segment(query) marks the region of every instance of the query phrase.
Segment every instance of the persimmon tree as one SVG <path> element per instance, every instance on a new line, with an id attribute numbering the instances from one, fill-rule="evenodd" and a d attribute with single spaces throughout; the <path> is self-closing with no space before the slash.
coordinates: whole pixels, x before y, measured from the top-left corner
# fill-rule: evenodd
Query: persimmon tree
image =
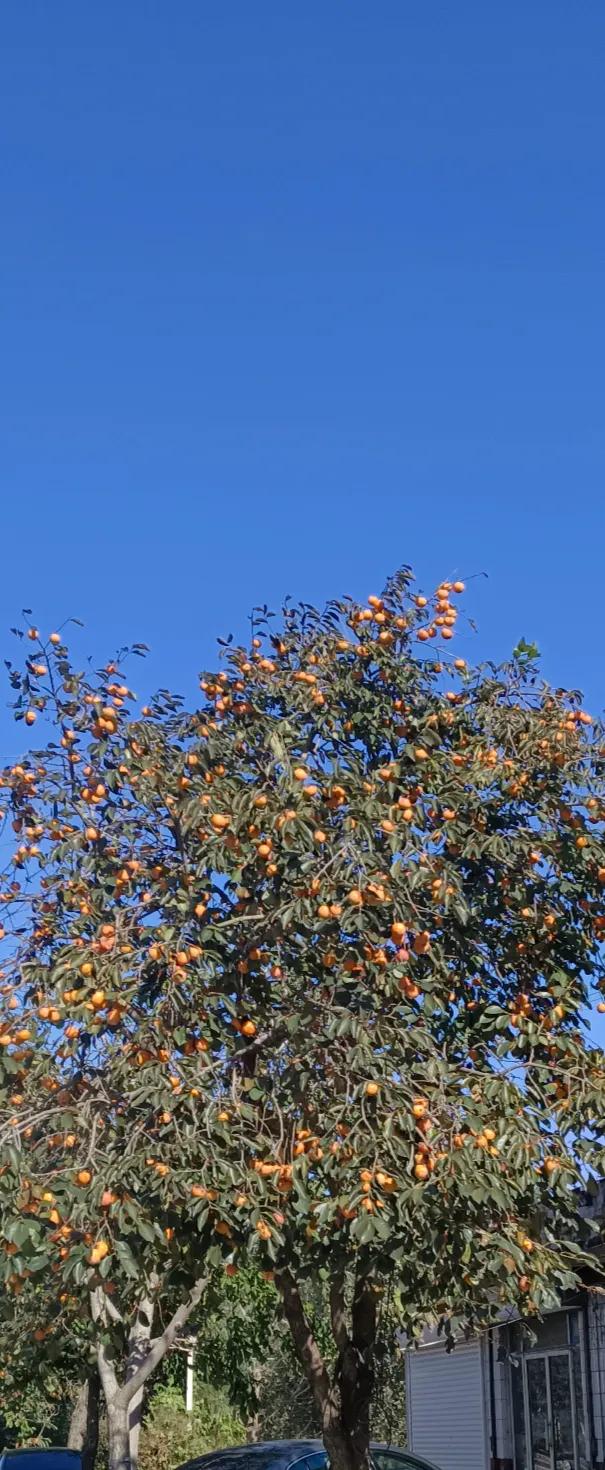
<path id="1" fill-rule="evenodd" d="M 107 1048 L 102 1067 L 81 1065 L 77 1079 L 54 1073 L 42 1049 L 22 1076 L 10 1079 L 13 1114 L 4 1136 L 2 1190 L 2 1241 L 7 1302 L 15 1301 L 14 1322 L 7 1313 L 6 1329 L 19 1328 L 24 1294 L 38 1281 L 44 1288 L 29 1305 L 40 1313 L 28 1349 L 38 1357 L 41 1375 L 59 1359 L 78 1362 L 73 1376 L 89 1386 L 78 1406 L 81 1419 L 88 1414 L 89 1389 L 98 1372 L 107 1404 L 111 1467 L 136 1466 L 143 1389 L 164 1356 L 173 1346 L 200 1301 L 214 1263 L 223 1255 L 217 1234 L 186 1217 L 166 1184 L 170 1166 L 148 1152 L 163 1125 L 148 1097 L 143 1105 L 119 1088 L 119 1070 Z M 191 1208 L 204 1193 L 201 1182 L 189 1185 Z M 22 1113 L 24 1125 L 20 1134 L 16 1118 Z M 5 1060 L 9 1065 L 14 1056 L 7 1050 Z M 186 1168 L 186 1151 L 178 1161 Z"/>
<path id="2" fill-rule="evenodd" d="M 200 923 L 206 899 L 195 891 L 169 786 L 178 784 L 170 748 L 170 701 L 162 704 L 168 760 L 160 800 L 137 802 L 125 764 L 138 746 L 130 728 L 119 737 L 113 719 L 128 693 L 108 672 L 86 680 L 71 670 L 58 634 L 48 643 L 48 657 L 34 653 L 23 676 L 12 673 L 19 703 L 36 678 L 43 689 L 24 716 L 30 726 L 38 709 L 52 724 L 48 746 L 5 774 L 11 818 L 18 839 L 2 900 L 6 919 L 0 931 L 6 954 L 2 976 L 3 1019 L 0 1023 L 2 1253 L 6 1291 L 18 1298 L 31 1280 L 55 1283 L 55 1304 L 34 1337 L 41 1355 L 76 1335 L 82 1354 L 93 1350 L 107 1405 L 111 1470 L 135 1467 L 143 1389 L 198 1307 L 211 1273 L 231 1250 L 229 1224 L 211 1206 L 220 1196 L 208 1181 L 213 1152 L 223 1148 L 225 1167 L 230 1163 L 228 1119 L 210 1051 L 215 1023 L 200 1010 L 201 989 L 190 989 L 201 950 L 185 930 Z M 78 771 L 81 759 L 95 779 Z M 226 1177 L 232 1197 L 233 1169 Z"/>
<path id="3" fill-rule="evenodd" d="M 3 1291 L 0 1300 L 0 1447 L 7 1433 L 19 1443 L 65 1442 L 81 1452 L 83 1470 L 94 1470 L 98 1438 L 99 1410 L 99 1387 L 96 1366 L 90 1355 L 89 1344 L 76 1315 L 66 1301 L 59 1302 L 52 1278 L 45 1281 L 34 1275 L 21 1281 L 19 1292 Z M 13 1247 L 5 1240 L 5 1250 L 9 1255 Z"/>
<path id="4" fill-rule="evenodd" d="M 137 712 L 119 660 L 94 675 L 74 672 L 61 637 L 32 641 L 26 668 L 12 671 L 17 713 L 29 724 L 50 720 L 56 734 L 5 772 L 7 817 L 16 829 L 17 846 L 4 894 L 7 932 L 0 1053 L 10 1092 L 0 1144 L 3 1235 L 28 1236 L 7 1263 L 8 1284 L 16 1290 L 25 1271 L 51 1270 L 60 1290 L 86 1298 L 108 1404 L 117 1401 L 111 1470 L 129 1466 L 125 1399 L 171 1342 L 150 1321 L 181 1297 L 176 1331 L 211 1269 L 242 1254 L 273 1275 L 336 1470 L 367 1466 L 377 1327 L 384 1292 L 397 1299 L 401 1324 L 413 1336 L 430 1318 L 448 1332 L 489 1321 L 506 1304 L 539 1313 L 576 1281 L 583 1259 L 576 1191 L 599 1160 L 605 1071 L 587 1026 L 603 982 L 605 739 L 575 694 L 545 687 L 527 644 L 506 665 L 472 668 L 450 652 L 462 584 L 443 583 L 431 599 L 415 594 L 405 569 L 366 604 L 333 601 L 323 613 L 287 606 L 279 623 L 258 611 L 250 648 L 225 645 L 222 669 L 201 676 L 201 706 L 191 712 L 166 692 Z M 306 1308 L 306 1284 L 320 1276 L 329 1294 L 333 1352 L 316 1342 Z"/>

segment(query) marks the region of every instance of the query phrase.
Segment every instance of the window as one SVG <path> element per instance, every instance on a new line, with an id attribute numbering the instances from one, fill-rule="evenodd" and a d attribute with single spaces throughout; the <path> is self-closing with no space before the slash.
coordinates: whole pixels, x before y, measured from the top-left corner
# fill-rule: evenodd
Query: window
<path id="1" fill-rule="evenodd" d="M 372 1450 L 372 1460 L 377 1470 L 419 1470 L 419 1462 L 416 1460 L 411 1460 L 405 1455 L 387 1450 L 382 1450 Z"/>
<path id="2" fill-rule="evenodd" d="M 547 1351 L 558 1348 L 564 1349 L 569 1345 L 570 1315 L 567 1311 L 549 1314 L 541 1321 L 532 1321 L 531 1325 L 520 1322 L 513 1325 L 511 1329 L 511 1349 L 514 1354 L 531 1352 Z"/>
<path id="3" fill-rule="evenodd" d="M 288 1470 L 327 1470 L 327 1456 L 323 1450 L 318 1452 L 310 1453 L 303 1457 L 294 1461 L 288 1466 Z"/>

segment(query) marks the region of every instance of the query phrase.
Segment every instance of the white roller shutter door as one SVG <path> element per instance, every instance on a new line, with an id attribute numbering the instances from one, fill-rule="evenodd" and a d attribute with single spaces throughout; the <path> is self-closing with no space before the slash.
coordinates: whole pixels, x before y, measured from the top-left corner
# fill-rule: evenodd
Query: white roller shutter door
<path id="1" fill-rule="evenodd" d="M 441 1470 L 489 1470 L 481 1346 L 478 1340 L 458 1343 L 452 1352 L 446 1352 L 442 1344 L 428 1345 L 409 1351 L 407 1358 L 407 1408 L 408 1446 L 413 1453 L 430 1461 Z"/>

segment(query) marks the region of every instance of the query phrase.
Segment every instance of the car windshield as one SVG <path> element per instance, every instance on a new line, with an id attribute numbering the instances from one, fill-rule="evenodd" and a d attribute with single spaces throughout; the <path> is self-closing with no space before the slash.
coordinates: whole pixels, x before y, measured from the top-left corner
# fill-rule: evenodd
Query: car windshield
<path id="1" fill-rule="evenodd" d="M 405 1452 L 393 1451 L 389 1449 L 371 1448 L 371 1457 L 374 1470 L 429 1470 L 420 1462 L 407 1456 Z M 328 1465 L 328 1458 L 324 1451 L 308 1453 L 296 1458 L 289 1466 L 287 1470 L 324 1470 Z"/>

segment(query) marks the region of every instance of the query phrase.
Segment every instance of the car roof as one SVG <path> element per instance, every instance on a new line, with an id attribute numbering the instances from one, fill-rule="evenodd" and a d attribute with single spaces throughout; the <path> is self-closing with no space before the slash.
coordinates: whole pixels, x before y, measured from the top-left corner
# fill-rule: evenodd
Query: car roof
<path id="1" fill-rule="evenodd" d="M 34 1460 L 44 1455 L 49 1456 L 53 1454 L 75 1462 L 81 1458 L 80 1451 L 61 1446 L 23 1446 L 25 1447 L 6 1448 L 0 1451 L 0 1466 L 3 1458 L 10 1459 L 17 1458 L 25 1463 L 28 1458 Z"/>
<path id="2" fill-rule="evenodd" d="M 32 1470 L 60 1470 L 81 1470 L 82 1461 L 80 1452 L 61 1447 L 50 1446 L 45 1448 L 37 1447 L 10 1448 L 0 1452 L 0 1470 L 12 1470 L 12 1466 L 25 1470 L 30 1466 Z"/>
<path id="3" fill-rule="evenodd" d="M 289 1454 L 293 1451 L 302 1455 L 306 1452 L 319 1450 L 323 1448 L 322 1439 L 293 1439 L 289 1440 L 276 1440 L 246 1443 L 213 1450 L 199 1457 L 200 1461 L 209 1464 L 212 1460 L 225 1457 L 237 1459 L 243 1458 L 249 1455 L 274 1455 Z"/>
<path id="4" fill-rule="evenodd" d="M 282 1470 L 310 1454 L 316 1454 L 324 1451 L 323 1441 L 318 1439 L 288 1440 L 255 1442 L 209 1452 L 179 1466 L 178 1470 L 207 1470 L 220 1463 L 262 1459 L 269 1464 L 269 1470 Z M 402 1457 L 420 1470 L 436 1470 L 428 1461 L 419 1458 L 405 1448 L 390 1444 L 373 1442 L 371 1448 Z"/>
<path id="5" fill-rule="evenodd" d="M 255 1460 L 262 1457 L 270 1466 L 272 1470 L 277 1470 L 288 1465 L 310 1453 L 317 1453 L 323 1449 L 322 1441 L 318 1439 L 312 1440 L 301 1440 L 265 1441 L 245 1444 L 212 1451 L 185 1463 L 177 1470 L 193 1470 L 199 1466 L 201 1470 L 205 1467 L 211 1470 L 212 1465 L 221 1462 L 241 1462 L 251 1458 Z"/>

